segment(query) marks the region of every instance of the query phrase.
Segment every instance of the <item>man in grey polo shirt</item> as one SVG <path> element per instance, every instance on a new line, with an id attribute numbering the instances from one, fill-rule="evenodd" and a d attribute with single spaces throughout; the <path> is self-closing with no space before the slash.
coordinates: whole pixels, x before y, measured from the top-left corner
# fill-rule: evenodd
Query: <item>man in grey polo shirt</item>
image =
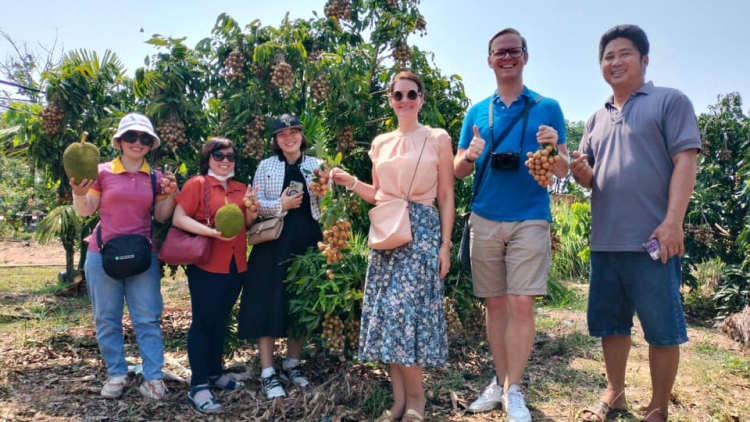
<path id="1" fill-rule="evenodd" d="M 674 89 L 658 87 L 645 82 L 645 71 L 648 64 L 649 43 L 642 29 L 633 25 L 621 25 L 608 30 L 600 39 L 599 56 L 603 77 L 612 88 L 613 96 L 588 120 L 579 150 L 570 165 L 574 177 L 579 184 L 592 190 L 591 274 L 587 317 L 590 335 L 602 338 L 608 387 L 601 401 L 579 413 L 580 420 L 606 421 L 615 411 L 628 408 L 624 391 L 627 360 L 630 348 L 633 313 L 637 313 L 648 345 L 653 392 L 643 420 L 654 422 L 667 420 L 669 396 L 678 370 L 680 345 L 688 340 L 679 290 L 681 280 L 680 257 L 684 251 L 683 219 L 696 179 L 700 134 L 692 104 L 684 94 Z M 654 260 L 642 244 L 656 238 L 660 247 L 660 256 Z"/>

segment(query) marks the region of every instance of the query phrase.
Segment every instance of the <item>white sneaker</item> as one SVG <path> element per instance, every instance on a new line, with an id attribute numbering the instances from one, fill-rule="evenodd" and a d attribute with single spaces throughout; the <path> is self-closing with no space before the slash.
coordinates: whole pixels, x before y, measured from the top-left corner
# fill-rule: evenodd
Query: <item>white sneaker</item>
<path id="1" fill-rule="evenodd" d="M 156 400 L 160 400 L 165 398 L 168 392 L 166 387 L 161 379 L 155 379 L 157 380 L 145 381 L 139 386 L 139 392 L 146 397 Z"/>
<path id="2" fill-rule="evenodd" d="M 483 391 L 478 398 L 478 399 L 471 403 L 467 410 L 472 413 L 484 412 L 492 410 L 502 405 L 503 390 L 503 386 L 497 384 L 497 376 L 494 376 L 487 387 Z"/>
<path id="3" fill-rule="evenodd" d="M 284 383 L 288 384 L 292 383 L 302 388 L 307 388 L 310 384 L 305 376 L 299 365 L 294 367 L 286 368 L 282 369 L 281 373 L 279 374 L 280 380 Z"/>
<path id="4" fill-rule="evenodd" d="M 127 383 L 127 376 L 118 376 L 114 377 L 109 377 L 105 382 L 101 390 L 101 396 L 106 398 L 113 399 L 119 398 L 122 394 L 125 387 Z"/>
<path id="5" fill-rule="evenodd" d="M 503 407 L 507 413 L 508 419 L 507 417 L 508 422 L 532 422 L 532 420 L 530 412 L 526 406 L 523 394 L 519 386 L 515 384 L 510 385 L 508 390 L 501 398 Z"/>
<path id="6" fill-rule="evenodd" d="M 282 385 L 278 375 L 275 373 L 268 377 L 261 377 L 261 384 L 262 390 L 268 399 L 273 399 L 279 397 L 286 398 L 287 395 Z"/>

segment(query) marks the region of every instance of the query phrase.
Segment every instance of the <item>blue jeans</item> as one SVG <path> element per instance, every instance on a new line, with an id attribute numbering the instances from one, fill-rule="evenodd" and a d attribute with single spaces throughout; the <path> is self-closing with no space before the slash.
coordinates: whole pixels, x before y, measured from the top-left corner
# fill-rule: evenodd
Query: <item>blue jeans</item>
<path id="1" fill-rule="evenodd" d="M 145 380 L 149 381 L 163 378 L 162 369 L 164 361 L 164 350 L 160 322 L 163 305 L 160 287 L 160 275 L 156 253 L 152 254 L 151 267 L 143 273 L 123 279 L 113 279 L 104 272 L 100 253 L 88 251 L 85 263 L 85 271 L 87 290 L 92 303 L 98 346 L 110 376 L 125 376 L 128 370 L 125 354 L 122 320 L 125 300 L 127 304 L 143 364 L 143 373 Z"/>
<path id="2" fill-rule="evenodd" d="M 633 324 L 633 316 L 636 312 L 643 328 L 645 340 L 652 346 L 673 346 L 688 342 L 686 326 L 679 290 L 681 279 L 680 257 L 673 257 L 666 264 L 652 260 L 647 252 L 592 252 L 587 319 L 590 335 L 597 337 L 606 337 L 616 335 L 630 335 Z"/>

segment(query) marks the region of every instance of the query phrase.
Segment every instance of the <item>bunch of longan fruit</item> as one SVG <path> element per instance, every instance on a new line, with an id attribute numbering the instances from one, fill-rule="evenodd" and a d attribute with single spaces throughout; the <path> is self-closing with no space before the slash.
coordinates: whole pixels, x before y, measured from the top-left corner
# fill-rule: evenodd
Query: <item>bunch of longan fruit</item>
<path id="1" fill-rule="evenodd" d="M 313 182 L 309 184 L 309 188 L 313 195 L 319 196 L 323 196 L 330 190 L 330 186 L 328 184 L 328 179 L 324 171 L 319 169 L 313 170 Z"/>
<path id="2" fill-rule="evenodd" d="M 463 326 L 458 315 L 456 311 L 457 303 L 455 299 L 448 297 L 444 297 L 444 308 L 446 320 L 448 338 L 451 339 L 459 338 L 463 332 Z"/>
<path id="3" fill-rule="evenodd" d="M 344 329 L 344 324 L 338 316 L 334 316 L 326 315 L 321 325 L 323 329 L 321 338 L 324 339 L 327 348 L 332 351 L 343 351 L 345 338 L 343 333 Z"/>
<path id="4" fill-rule="evenodd" d="M 349 346 L 352 350 L 357 350 L 359 342 L 360 326 L 360 319 L 353 318 L 346 326 L 346 339 L 348 340 Z"/>
<path id="5" fill-rule="evenodd" d="M 561 159 L 556 150 L 552 145 L 543 145 L 535 152 L 528 152 L 525 164 L 529 169 L 529 173 L 540 186 L 546 188 L 554 184 L 553 174 L 552 169 L 555 163 Z"/>
<path id="6" fill-rule="evenodd" d="M 349 248 L 348 240 L 352 235 L 351 224 L 348 220 L 340 220 L 324 230 L 323 234 L 325 242 L 318 242 L 318 248 L 322 251 L 322 255 L 326 257 L 328 266 L 339 262 L 343 257 L 341 250 Z M 333 272 L 329 273 L 327 278 L 332 279 Z"/>

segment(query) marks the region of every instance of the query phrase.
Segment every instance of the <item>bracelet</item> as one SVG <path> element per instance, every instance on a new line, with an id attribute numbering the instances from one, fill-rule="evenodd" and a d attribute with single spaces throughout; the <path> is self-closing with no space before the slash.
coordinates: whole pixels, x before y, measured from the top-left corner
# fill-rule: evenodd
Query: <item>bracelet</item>
<path id="1" fill-rule="evenodd" d="M 464 161 L 468 163 L 472 164 L 476 161 L 474 160 L 472 160 L 468 159 L 467 153 L 465 153 L 463 158 L 463 162 Z"/>
<path id="2" fill-rule="evenodd" d="M 449 241 L 443 240 L 440 242 L 443 244 L 449 245 L 447 246 L 452 247 L 453 244 L 452 241 L 448 240 Z"/>
<path id="3" fill-rule="evenodd" d="M 347 190 L 352 191 L 357 187 L 358 183 L 358 179 L 355 175 L 354 180 L 354 182 L 351 187 L 346 187 Z"/>

